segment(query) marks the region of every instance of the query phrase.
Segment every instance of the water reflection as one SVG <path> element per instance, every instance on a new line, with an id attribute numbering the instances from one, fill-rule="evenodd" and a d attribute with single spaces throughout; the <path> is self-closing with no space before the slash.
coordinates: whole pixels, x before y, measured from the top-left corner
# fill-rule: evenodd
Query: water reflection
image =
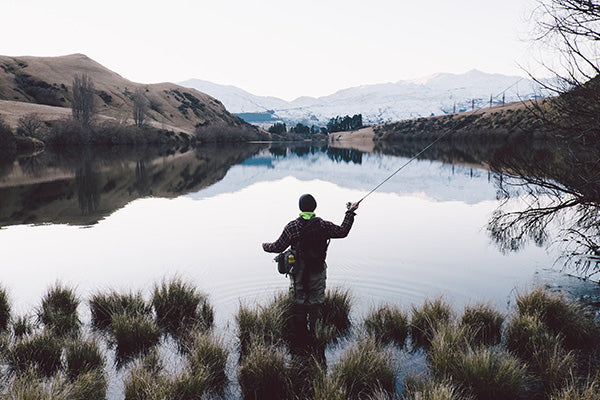
<path id="1" fill-rule="evenodd" d="M 561 249 L 560 262 L 566 267 L 571 268 L 581 273 L 586 277 L 596 276 L 600 271 L 600 148 L 592 146 L 582 147 L 571 144 L 554 142 L 541 147 L 514 147 L 498 153 L 491 162 L 491 167 L 495 172 L 495 179 L 498 190 L 498 198 L 505 201 L 495 212 L 488 225 L 488 230 L 495 241 L 503 251 L 517 251 L 531 241 L 540 246 L 556 245 Z M 517 207 L 509 200 L 517 197 L 525 198 L 526 206 Z"/>

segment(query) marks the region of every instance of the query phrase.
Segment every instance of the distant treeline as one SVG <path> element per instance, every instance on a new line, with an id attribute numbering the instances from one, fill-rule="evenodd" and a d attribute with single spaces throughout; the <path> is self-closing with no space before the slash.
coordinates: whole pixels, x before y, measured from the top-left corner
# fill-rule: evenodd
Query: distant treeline
<path id="1" fill-rule="evenodd" d="M 343 117 L 339 116 L 330 119 L 326 126 L 327 127 L 308 126 L 298 122 L 296 125 L 289 128 L 285 123 L 276 123 L 267 129 L 269 133 L 277 135 L 284 135 L 288 133 L 309 136 L 317 134 L 326 135 L 329 133 L 344 131 L 349 131 L 359 129 L 363 127 L 362 118 L 362 114 L 356 114 L 351 117 L 347 115 Z"/>

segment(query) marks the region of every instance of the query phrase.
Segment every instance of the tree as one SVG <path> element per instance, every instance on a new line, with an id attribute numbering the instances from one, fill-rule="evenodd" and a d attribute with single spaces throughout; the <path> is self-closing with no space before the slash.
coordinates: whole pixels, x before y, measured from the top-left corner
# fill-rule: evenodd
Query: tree
<path id="1" fill-rule="evenodd" d="M 37 131 L 44 125 L 38 114 L 31 113 L 18 118 L 18 133 L 20 133 L 32 137 L 36 137 Z"/>
<path id="2" fill-rule="evenodd" d="M 148 101 L 145 95 L 143 88 L 138 87 L 135 92 L 133 96 L 133 115 L 134 121 L 136 126 L 141 127 L 144 125 L 145 118 L 147 113 Z"/>
<path id="3" fill-rule="evenodd" d="M 268 128 L 268 132 L 274 134 L 283 134 L 287 132 L 287 128 L 285 123 L 275 123 L 274 125 Z"/>
<path id="4" fill-rule="evenodd" d="M 85 125 L 88 125 L 92 120 L 95 112 L 94 99 L 94 85 L 91 77 L 85 74 L 80 75 L 76 74 L 73 81 L 73 99 L 72 114 L 74 119 L 81 122 Z"/>

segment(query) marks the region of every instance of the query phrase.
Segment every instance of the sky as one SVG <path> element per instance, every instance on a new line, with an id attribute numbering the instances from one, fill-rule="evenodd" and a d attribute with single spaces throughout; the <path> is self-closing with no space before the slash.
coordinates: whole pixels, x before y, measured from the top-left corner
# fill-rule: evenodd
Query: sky
<path id="1" fill-rule="evenodd" d="M 404 0 L 194 0 L 145 1 L 131 0 L 76 1 L 70 0 L 0 0 L 0 54 L 10 56 L 55 56 L 82 53 L 130 80 L 141 83 L 178 82 L 193 78 L 240 87 L 256 95 L 273 96 L 289 100 L 302 96 L 323 96 L 348 87 L 420 78 L 439 72 L 463 73 L 475 68 L 486 72 L 525 76 L 535 63 L 532 57 L 531 22 L 528 18 L 534 6 L 534 0 L 430 0 L 426 1 Z"/>

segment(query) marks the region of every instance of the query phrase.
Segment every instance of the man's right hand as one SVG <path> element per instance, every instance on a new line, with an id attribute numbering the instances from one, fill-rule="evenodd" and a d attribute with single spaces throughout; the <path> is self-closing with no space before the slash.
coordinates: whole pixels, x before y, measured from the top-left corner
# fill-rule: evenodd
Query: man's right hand
<path id="1" fill-rule="evenodd" d="M 352 203 L 348 209 L 348 211 L 353 212 L 358 208 L 360 203 L 358 202 L 354 202 L 356 203 Z"/>

